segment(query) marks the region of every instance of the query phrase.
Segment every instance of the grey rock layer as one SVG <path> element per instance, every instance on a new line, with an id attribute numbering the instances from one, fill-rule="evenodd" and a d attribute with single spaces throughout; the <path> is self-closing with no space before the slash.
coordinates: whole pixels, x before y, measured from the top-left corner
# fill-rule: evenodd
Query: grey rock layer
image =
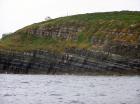
<path id="1" fill-rule="evenodd" d="M 75 50 L 75 53 L 71 48 L 71 51 L 67 49 L 66 52 L 67 53 L 61 54 L 51 53 L 46 51 L 40 50 L 38 50 L 30 52 L 20 52 L 4 50 L 0 50 L 0 73 L 14 73 L 19 74 L 17 73 L 24 74 L 67 74 L 65 73 L 72 74 L 81 74 L 85 75 L 85 74 L 89 75 L 100 74 L 140 74 L 140 59 L 133 59 L 125 58 L 121 56 L 113 55 L 108 55 L 107 53 L 101 52 L 89 51 L 81 50 Z M 78 54 L 79 52 L 80 51 L 80 54 Z"/>

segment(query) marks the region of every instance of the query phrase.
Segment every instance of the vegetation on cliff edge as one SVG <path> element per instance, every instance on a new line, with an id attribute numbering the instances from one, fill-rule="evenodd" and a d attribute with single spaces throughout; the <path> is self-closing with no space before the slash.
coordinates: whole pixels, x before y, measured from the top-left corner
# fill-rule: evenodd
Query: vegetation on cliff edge
<path id="1" fill-rule="evenodd" d="M 96 13 L 92 13 L 82 14 L 58 18 L 47 21 L 45 21 L 27 26 L 11 34 L 4 37 L 0 40 L 0 48 L 19 50 L 21 51 L 28 50 L 41 49 L 55 51 L 59 52 L 63 52 L 65 48 L 73 47 L 89 49 L 94 49 L 98 48 L 98 49 L 104 45 L 106 41 L 118 41 L 130 44 L 140 44 L 140 12 L 125 11 L 121 11 L 119 12 L 114 12 Z M 63 26 L 63 27 L 67 26 L 71 26 L 84 27 L 82 31 L 77 34 L 78 35 L 78 39 L 76 41 L 71 39 L 65 39 L 49 37 L 40 37 L 33 35 L 25 33 L 26 29 L 27 30 L 37 29 L 42 26 Z M 110 32 L 114 32 L 114 34 L 121 33 L 122 31 L 123 35 L 113 35 L 108 33 Z"/>

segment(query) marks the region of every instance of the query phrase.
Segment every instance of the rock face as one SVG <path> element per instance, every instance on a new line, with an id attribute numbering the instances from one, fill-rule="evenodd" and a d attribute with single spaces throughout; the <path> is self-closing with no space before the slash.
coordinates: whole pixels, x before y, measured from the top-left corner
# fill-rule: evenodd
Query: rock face
<path id="1" fill-rule="evenodd" d="M 131 58 L 139 58 L 140 60 L 140 44 L 132 44 L 121 42 L 117 41 L 119 42 L 115 42 L 109 43 L 104 45 L 104 51 L 107 52 L 120 55 L 123 56 L 125 56 Z"/>
<path id="2" fill-rule="evenodd" d="M 140 60 L 140 32 L 136 31 L 133 30 L 133 29 L 130 29 L 126 30 L 100 30 L 96 32 L 89 38 L 90 44 L 97 46 L 96 45 L 102 46 L 103 50 L 103 51 L 107 52 L 124 56 L 128 56 L 132 58 L 139 58 Z M 55 25 L 57 26 L 41 26 L 37 28 L 32 29 L 28 29 L 25 31 L 23 31 L 27 34 L 33 35 L 39 37 L 49 37 L 61 39 L 68 40 L 72 40 L 77 41 L 79 37 L 79 33 L 85 31 L 86 31 L 84 26 L 76 26 L 72 25 L 68 26 L 59 26 Z"/>
<path id="3" fill-rule="evenodd" d="M 92 52 L 84 50 L 80 50 L 68 49 L 66 50 L 70 52 L 68 52 L 64 54 L 60 54 L 50 53 L 46 51 L 39 50 L 30 52 L 22 52 L 9 51 L 1 50 L 0 53 L 0 72 L 3 73 L 13 73 L 36 74 L 67 74 L 65 73 L 72 74 L 85 74 L 89 75 L 101 73 L 99 74 L 117 74 L 115 73 L 122 74 L 140 74 L 140 60 L 138 59 L 129 59 L 118 56 L 108 56 L 108 54 L 100 52 Z M 77 54 L 77 53 L 81 53 L 82 54 Z"/>
<path id="4" fill-rule="evenodd" d="M 10 35 L 4 37 L 0 43 L 0 49 L 23 50 L 28 50 L 28 52 L 18 52 L 6 50 L 0 50 L 0 72 L 17 73 L 61 73 L 82 73 L 86 73 L 90 74 L 98 72 L 103 73 L 113 72 L 118 73 L 132 73 L 139 74 L 140 66 L 140 23 L 139 25 L 140 17 L 140 13 L 136 12 L 122 11 L 123 12 L 100 13 L 79 15 L 64 17 L 38 23 L 36 23 L 21 29 Z M 56 53 L 51 53 L 43 50 L 52 51 Z M 57 52 L 64 53 L 59 55 Z M 35 49 L 37 51 L 31 51 Z"/>
<path id="5" fill-rule="evenodd" d="M 37 29 L 30 29 L 25 32 L 28 34 L 30 34 L 41 37 L 51 37 L 55 38 L 70 39 L 77 40 L 78 37 L 77 33 L 81 31 L 82 29 L 82 27 L 72 26 L 66 26 L 68 27 L 64 26 L 65 27 L 61 26 L 47 26 L 45 27 L 40 27 Z"/>

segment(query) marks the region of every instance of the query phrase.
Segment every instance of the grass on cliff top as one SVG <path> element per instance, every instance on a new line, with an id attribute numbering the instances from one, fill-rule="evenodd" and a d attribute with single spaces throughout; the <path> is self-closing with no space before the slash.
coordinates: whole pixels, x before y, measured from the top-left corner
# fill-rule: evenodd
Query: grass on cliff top
<path id="1" fill-rule="evenodd" d="M 47 21 L 39 22 L 40 23 L 35 23 L 19 30 L 20 31 L 22 32 L 23 30 L 32 29 L 36 29 L 40 27 L 41 26 L 57 26 L 55 25 L 64 26 L 86 26 L 87 28 L 93 26 L 98 28 L 99 27 L 101 26 L 99 25 L 104 25 L 104 29 L 106 26 L 105 24 L 107 23 L 107 27 L 110 28 L 115 28 L 120 27 L 120 28 L 124 26 L 127 27 L 131 24 L 135 24 L 140 23 L 140 12 L 136 11 L 123 11 L 117 12 L 117 11 L 115 12 L 108 12 L 91 13 L 75 15 L 63 17 L 61 17 Z"/>
<path id="2" fill-rule="evenodd" d="M 122 12 L 117 12 L 97 13 L 91 13 L 75 15 L 71 16 L 63 17 L 58 18 L 47 21 L 45 21 L 38 23 L 33 24 L 20 29 L 14 33 L 5 37 L 1 40 L 0 41 L 0 48 L 4 48 L 18 50 L 22 51 L 27 50 L 41 49 L 45 49 L 54 51 L 59 52 L 63 52 L 65 48 L 72 47 L 85 48 L 90 49 L 92 45 L 92 36 L 96 36 L 97 39 L 104 40 L 105 38 L 105 34 L 101 32 L 103 31 L 110 30 L 125 31 L 130 30 L 130 29 L 136 32 L 140 32 L 140 12 L 124 11 L 120 11 Z M 46 26 L 73 26 L 78 27 L 80 26 L 85 28 L 83 31 L 78 34 L 78 40 L 76 41 L 69 39 L 71 40 L 63 40 L 58 38 L 46 37 L 39 37 L 28 34 L 27 34 L 24 32 L 30 29 L 37 29 L 40 27 L 44 27 Z M 139 35 L 140 34 L 131 36 L 128 37 L 127 35 L 122 37 L 116 37 L 114 38 L 119 40 L 122 39 L 129 42 L 130 40 L 130 43 L 133 38 L 133 41 L 131 42 L 136 42 Z"/>

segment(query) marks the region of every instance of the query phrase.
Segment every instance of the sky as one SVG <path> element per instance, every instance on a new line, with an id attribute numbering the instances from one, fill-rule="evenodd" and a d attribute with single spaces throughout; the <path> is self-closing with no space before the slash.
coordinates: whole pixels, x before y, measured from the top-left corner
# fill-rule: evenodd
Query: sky
<path id="1" fill-rule="evenodd" d="M 140 11 L 140 0 L 0 0 L 0 37 L 5 33 L 13 32 L 28 25 L 39 22 L 44 21 L 45 17 L 50 16 L 51 18 L 55 18 L 70 15 L 87 13 L 100 12 L 116 11 L 127 10 L 136 11 Z"/>

